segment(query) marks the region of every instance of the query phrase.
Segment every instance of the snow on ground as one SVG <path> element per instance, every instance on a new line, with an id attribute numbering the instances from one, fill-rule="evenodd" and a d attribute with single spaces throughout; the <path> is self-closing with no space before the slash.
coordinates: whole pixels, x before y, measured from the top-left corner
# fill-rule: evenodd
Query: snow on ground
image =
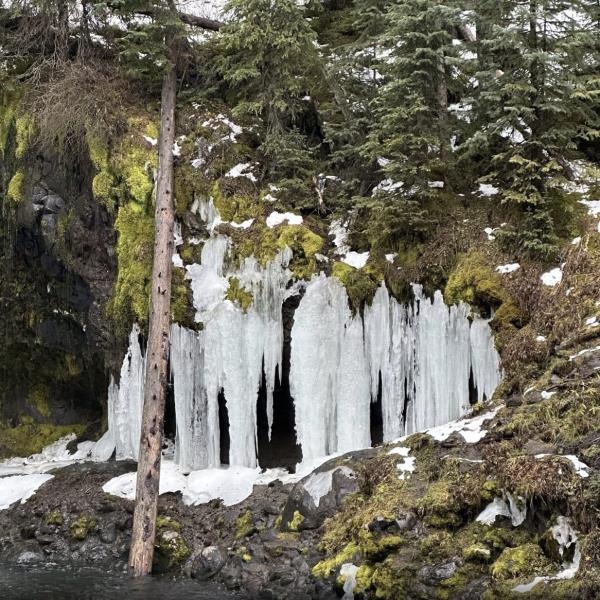
<path id="1" fill-rule="evenodd" d="M 55 476 L 48 474 L 27 474 L 25 475 L 11 475 L 0 479 L 0 510 L 7 509 L 13 504 L 19 501 L 23 504 L 45 483 Z"/>
<path id="2" fill-rule="evenodd" d="M 91 460 L 91 453 L 95 445 L 95 442 L 83 442 L 78 445 L 75 453 L 71 453 L 67 450 L 67 446 L 76 439 L 76 435 L 72 433 L 60 439 L 43 449 L 40 453 L 32 455 L 28 457 L 14 457 L 0 462 L 0 477 L 11 475 L 37 474 L 44 473 L 54 469 L 64 467 L 81 461 Z"/>
<path id="3" fill-rule="evenodd" d="M 392 265 L 397 255 L 397 253 L 391 253 L 385 255 L 386 260 Z"/>
<path id="4" fill-rule="evenodd" d="M 496 187 L 490 184 L 480 184 L 478 190 L 479 195 L 486 197 L 489 197 L 495 195 L 499 193 L 499 189 Z"/>
<path id="5" fill-rule="evenodd" d="M 588 215 L 593 216 L 591 217 L 596 217 L 600 215 L 600 200 L 580 200 L 580 203 L 586 206 L 588 210 Z"/>
<path id="6" fill-rule="evenodd" d="M 575 473 L 582 478 L 586 478 L 589 477 L 589 471 L 588 473 L 589 466 L 584 463 L 578 459 L 576 455 L 565 455 L 543 454 L 539 454 L 535 455 L 535 459 L 543 459 L 547 457 L 552 457 L 563 458 L 569 461 L 573 466 Z"/>
<path id="7" fill-rule="evenodd" d="M 550 287 L 554 287 L 562 282 L 563 272 L 560 267 L 557 267 L 541 275 L 541 280 L 543 284 Z"/>
<path id="8" fill-rule="evenodd" d="M 228 224 L 237 229 L 247 229 L 253 225 L 254 221 L 253 217 L 250 219 L 246 220 L 241 223 L 237 223 L 233 221 L 228 222 Z"/>
<path id="9" fill-rule="evenodd" d="M 593 352 L 600 351 L 600 346 L 584 349 L 569 357 L 569 360 L 572 361 L 586 354 Z"/>
<path id="10" fill-rule="evenodd" d="M 520 264 L 518 263 L 508 263 L 510 264 L 501 265 L 495 268 L 498 273 L 504 274 L 507 274 L 512 273 L 516 271 L 520 268 Z"/>
<path id="11" fill-rule="evenodd" d="M 250 169 L 254 166 L 254 163 L 240 163 L 229 170 L 225 175 L 225 177 L 234 178 L 244 177 L 248 179 L 253 182 L 257 182 L 256 176 L 252 173 Z"/>
<path id="12" fill-rule="evenodd" d="M 363 252 L 361 253 L 353 251 L 349 251 L 341 260 L 345 263 L 355 268 L 360 269 L 365 266 L 368 260 L 370 252 Z"/>
<path id="13" fill-rule="evenodd" d="M 560 571 L 556 574 L 552 576 L 536 576 L 530 583 L 517 585 L 512 591 L 519 593 L 529 593 L 538 583 L 559 580 L 572 579 L 578 572 L 581 560 L 581 551 L 578 539 L 578 534 L 572 527 L 569 519 L 563 516 L 559 516 L 557 520 L 557 524 L 551 528 L 551 532 L 559 547 L 559 553 L 561 557 L 564 556 L 564 551 L 574 545 L 574 554 L 571 562 L 564 562 Z"/>
<path id="14" fill-rule="evenodd" d="M 391 449 L 387 454 L 390 455 L 399 454 L 403 459 L 403 461 L 397 464 L 397 468 L 400 472 L 399 479 L 404 480 L 409 478 L 411 473 L 415 471 L 416 467 L 416 457 L 409 457 L 410 449 L 406 447 L 399 446 Z"/>
<path id="15" fill-rule="evenodd" d="M 499 409 L 494 410 L 476 417 L 454 421 L 447 424 L 425 430 L 425 432 L 438 441 L 445 441 L 453 433 L 459 433 L 467 443 L 477 443 L 487 435 L 487 431 L 482 429 L 483 422 L 493 419 Z"/>
<path id="16" fill-rule="evenodd" d="M 285 469 L 270 469 L 263 472 L 260 468 L 236 467 L 228 467 L 197 470 L 185 475 L 173 460 L 163 457 L 161 465 L 160 494 L 181 492 L 184 503 L 188 505 L 204 504 L 214 499 L 222 499 L 226 506 L 232 506 L 245 500 L 252 493 L 254 485 L 266 485 L 278 479 L 285 484 L 293 484 L 310 474 L 322 464 L 341 454 L 328 455 L 297 465 L 295 474 L 291 474 Z M 130 472 L 114 478 L 104 484 L 103 491 L 113 495 L 131 500 L 135 499 L 136 473 Z M 347 467 L 338 467 L 325 473 L 313 474 L 313 484 L 307 483 L 312 490 L 311 495 L 317 507 L 321 497 L 327 494 L 331 488 L 331 477 L 336 469 L 346 470 L 348 475 L 353 472 Z"/>
<path id="17" fill-rule="evenodd" d="M 343 563 L 340 569 L 340 577 L 345 578 L 343 585 L 343 595 L 342 600 L 354 600 L 354 590 L 357 584 L 356 577 L 359 569 L 360 568 L 352 563 Z"/>
<path id="18" fill-rule="evenodd" d="M 303 223 L 303 219 L 301 215 L 297 215 L 289 212 L 283 213 L 279 213 L 278 211 L 274 211 L 266 218 L 266 223 L 269 228 L 273 228 L 276 226 L 286 222 L 290 225 L 299 225 Z"/>

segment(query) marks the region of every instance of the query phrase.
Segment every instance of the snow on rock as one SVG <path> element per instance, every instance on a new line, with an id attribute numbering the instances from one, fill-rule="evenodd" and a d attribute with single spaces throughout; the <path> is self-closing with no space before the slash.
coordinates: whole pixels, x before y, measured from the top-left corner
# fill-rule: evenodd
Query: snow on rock
<path id="1" fill-rule="evenodd" d="M 255 166 L 254 163 L 240 163 L 229 170 L 225 175 L 225 177 L 233 178 L 244 177 L 248 179 L 253 182 L 257 182 L 257 178 L 250 170 Z"/>
<path id="2" fill-rule="evenodd" d="M 479 195 L 483 196 L 488 197 L 499 194 L 499 189 L 496 187 L 490 184 L 480 184 L 478 190 Z"/>
<path id="3" fill-rule="evenodd" d="M 303 223 L 303 219 L 301 215 L 297 215 L 289 212 L 283 213 L 279 213 L 278 211 L 274 211 L 266 218 L 266 223 L 269 228 L 273 228 L 285 222 L 286 222 L 290 225 L 299 225 Z"/>
<path id="4" fill-rule="evenodd" d="M 580 237 L 575 237 L 571 242 L 571 244 L 575 246 L 580 244 L 582 240 L 582 238 Z"/>
<path id="5" fill-rule="evenodd" d="M 397 253 L 391 253 L 385 255 L 386 260 L 392 265 L 397 255 Z"/>
<path id="6" fill-rule="evenodd" d="M 588 210 L 588 215 L 593 216 L 591 217 L 596 217 L 600 215 L 600 200 L 580 200 L 580 203 L 586 206 Z"/>
<path id="7" fill-rule="evenodd" d="M 542 335 L 538 335 L 536 338 L 536 342 L 544 342 L 546 341 L 546 337 Z"/>
<path id="8" fill-rule="evenodd" d="M 45 483 L 53 478 L 53 475 L 37 473 L 38 474 L 13 475 L 0 478 L 0 510 L 6 509 L 15 503 L 20 501 L 22 505 Z"/>
<path id="9" fill-rule="evenodd" d="M 246 220 L 239 224 L 232 221 L 228 224 L 237 229 L 247 229 L 251 227 L 254 222 L 255 219 L 251 218 L 251 219 Z"/>
<path id="10" fill-rule="evenodd" d="M 547 286 L 554 287 L 561 283 L 563 275 L 563 270 L 559 267 L 557 267 L 541 275 L 541 280 L 543 284 Z"/>
<path id="11" fill-rule="evenodd" d="M 386 178 L 373 188 L 372 195 L 373 197 L 380 193 L 392 193 L 400 189 L 404 186 L 404 182 L 395 181 L 390 178 Z"/>
<path id="12" fill-rule="evenodd" d="M 454 433 L 459 433 L 468 444 L 477 443 L 487 435 L 487 431 L 482 429 L 483 423 L 495 417 L 498 409 L 476 417 L 454 421 L 443 425 L 428 429 L 425 432 L 437 441 L 444 441 Z"/>
<path id="13" fill-rule="evenodd" d="M 565 580 L 574 578 L 579 569 L 581 560 L 581 550 L 577 533 L 572 527 L 569 519 L 561 515 L 557 519 L 557 524 L 549 529 L 559 546 L 559 553 L 562 558 L 566 549 L 574 545 L 574 552 L 572 561 L 563 563 L 562 568 L 559 572 L 552 576 L 537 576 L 531 582 L 514 587 L 512 591 L 519 593 L 529 593 L 538 583 L 559 580 Z"/>
<path id="14" fill-rule="evenodd" d="M 510 264 L 501 265 L 497 267 L 496 266 L 496 271 L 501 274 L 507 274 L 512 273 L 516 271 L 520 268 L 520 264 L 518 263 L 508 263 Z"/>
<path id="15" fill-rule="evenodd" d="M 579 477 L 584 478 L 590 477 L 588 472 L 589 466 L 579 460 L 577 456 L 573 455 L 564 455 L 542 454 L 538 454 L 534 456 L 537 459 L 543 459 L 547 457 L 556 457 L 565 459 L 569 461 L 573 466 L 574 471 Z"/>
<path id="16" fill-rule="evenodd" d="M 359 269 L 363 268 L 366 264 L 368 260 L 370 253 L 368 252 L 359 253 L 354 251 L 350 251 L 345 254 L 341 260 L 345 263 L 355 268 Z"/>
<path id="17" fill-rule="evenodd" d="M 518 527 L 526 520 L 526 504 L 524 498 L 519 496 L 515 497 L 510 492 L 506 492 L 503 498 L 497 497 L 477 516 L 476 521 L 487 525 L 493 525 L 497 517 L 502 516 L 510 518 L 513 527 Z"/>
<path id="18" fill-rule="evenodd" d="M 593 347 L 585 349 L 584 349 L 569 357 L 569 360 L 572 361 L 580 357 L 589 353 L 600 351 L 600 346 L 595 346 L 597 347 Z"/>
<path id="19" fill-rule="evenodd" d="M 330 470 L 322 472 L 313 472 L 302 485 L 309 495 L 310 495 L 315 507 L 319 507 L 321 499 L 329 493 L 332 488 L 333 474 L 338 470 L 348 477 L 354 477 L 355 475 L 353 470 L 345 466 L 341 466 Z"/>

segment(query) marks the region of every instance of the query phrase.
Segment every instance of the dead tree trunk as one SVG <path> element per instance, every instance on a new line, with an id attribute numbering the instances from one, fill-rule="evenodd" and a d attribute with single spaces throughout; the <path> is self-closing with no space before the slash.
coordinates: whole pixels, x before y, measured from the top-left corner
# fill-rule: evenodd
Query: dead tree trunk
<path id="1" fill-rule="evenodd" d="M 137 475 L 136 498 L 129 563 L 133 576 L 143 576 L 151 573 L 156 530 L 156 520 L 159 491 L 161 453 L 164 423 L 164 411 L 168 372 L 174 212 L 173 183 L 173 149 L 175 134 L 176 65 L 172 63 L 164 77 L 162 91 L 158 174 L 155 219 L 155 237 L 149 331 L 146 366 L 143 412 Z"/>

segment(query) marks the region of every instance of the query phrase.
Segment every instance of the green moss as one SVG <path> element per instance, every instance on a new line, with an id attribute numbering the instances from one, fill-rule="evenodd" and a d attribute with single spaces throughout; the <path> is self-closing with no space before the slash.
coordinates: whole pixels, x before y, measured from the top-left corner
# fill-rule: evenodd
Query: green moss
<path id="1" fill-rule="evenodd" d="M 227 291 L 226 298 L 238 305 L 245 312 L 252 305 L 253 299 L 253 295 L 244 288 L 236 277 L 231 277 L 229 280 L 229 287 Z"/>
<path id="2" fill-rule="evenodd" d="M 463 550 L 463 556 L 467 561 L 474 562 L 488 562 L 491 558 L 491 551 L 485 544 L 481 543 L 474 543 Z"/>
<path id="3" fill-rule="evenodd" d="M 86 539 L 90 533 L 97 525 L 97 521 L 95 518 L 85 515 L 81 515 L 78 519 L 71 523 L 70 527 L 71 537 L 76 540 L 81 541 Z"/>
<path id="4" fill-rule="evenodd" d="M 248 510 L 240 515 L 236 520 L 235 525 L 235 539 L 241 539 L 249 536 L 256 531 L 253 518 L 251 511 Z"/>
<path id="5" fill-rule="evenodd" d="M 33 134 L 33 128 L 34 126 L 32 118 L 25 114 L 23 114 L 15 119 L 16 135 L 16 140 L 15 157 L 20 160 L 24 157 L 29 145 L 30 140 Z"/>
<path id="6" fill-rule="evenodd" d="M 154 236 L 154 220 L 134 204 L 127 204 L 119 209 L 118 215 L 115 223 L 115 228 L 119 235 L 116 249 L 118 261 L 118 273 L 110 308 L 111 314 L 118 324 L 128 330 L 132 322 L 146 323 L 148 317 Z"/>
<path id="7" fill-rule="evenodd" d="M 513 548 L 505 548 L 501 554 L 491 567 L 491 573 L 494 578 L 502 580 L 520 577 L 527 577 L 546 573 L 549 569 L 551 564 L 538 545 L 533 543 L 529 543 Z"/>
<path id="8" fill-rule="evenodd" d="M 454 528 L 461 524 L 461 518 L 457 513 L 459 508 L 456 504 L 455 499 L 452 493 L 451 483 L 444 480 L 440 480 L 430 484 L 424 496 L 418 500 L 417 506 L 420 512 L 424 514 L 424 522 L 429 526 L 441 528 Z"/>
<path id="9" fill-rule="evenodd" d="M 447 304 L 453 304 L 463 302 L 486 311 L 491 307 L 496 310 L 494 322 L 507 324 L 518 323 L 522 316 L 515 302 L 511 297 L 503 283 L 502 276 L 491 268 L 484 255 L 480 252 L 473 252 L 460 256 L 456 265 L 449 277 L 444 292 L 444 297 Z"/>
<path id="10" fill-rule="evenodd" d="M 18 456 L 25 457 L 38 453 L 45 447 L 63 437 L 74 432 L 78 436 L 82 434 L 85 429 L 85 425 L 60 425 L 36 423 L 31 418 L 23 417 L 20 424 L 14 427 L 6 427 L 0 428 L 0 458 L 5 458 Z"/>
<path id="11" fill-rule="evenodd" d="M 6 152 L 7 146 L 11 132 L 15 127 L 16 114 L 17 114 L 18 101 L 17 96 L 13 93 L 6 93 L 3 89 L 0 93 L 0 153 L 4 156 Z"/>
<path id="12" fill-rule="evenodd" d="M 481 497 L 482 501 L 487 502 L 493 502 L 494 498 L 501 495 L 501 491 L 498 484 L 495 480 L 486 480 L 482 487 L 481 493 Z"/>
<path id="13" fill-rule="evenodd" d="M 36 410 L 42 417 L 47 419 L 50 415 L 49 397 L 50 393 L 49 387 L 45 384 L 40 383 L 33 386 L 30 390 L 27 399 L 28 404 L 36 409 Z"/>
<path id="14" fill-rule="evenodd" d="M 46 525 L 54 525 L 59 526 L 63 524 L 64 520 L 63 516 L 60 511 L 55 510 L 48 513 L 44 516 L 43 521 Z"/>
<path id="15" fill-rule="evenodd" d="M 312 569 L 312 573 L 315 578 L 326 579 L 330 577 L 333 571 L 340 567 L 345 563 L 350 562 L 355 562 L 360 554 L 358 546 L 354 542 L 350 542 L 337 554 L 331 558 L 318 562 Z"/>
<path id="16" fill-rule="evenodd" d="M 188 283 L 185 277 L 184 271 L 180 269 L 173 269 L 172 276 L 171 316 L 173 321 L 189 327 L 193 324 L 194 318 L 194 314 L 190 303 Z"/>
<path id="17" fill-rule="evenodd" d="M 356 311 L 360 310 L 365 304 L 369 304 L 372 300 L 376 292 L 379 285 L 379 281 L 373 278 L 364 269 L 357 269 L 351 266 L 341 262 L 333 262 L 332 275 L 341 281 L 346 289 L 352 308 Z"/>
<path id="18" fill-rule="evenodd" d="M 323 238 L 311 231 L 308 227 L 301 225 L 286 225 L 277 227 L 278 234 L 277 245 L 279 250 L 283 250 L 287 245 L 293 252 L 293 258 L 290 266 L 295 278 L 309 280 L 317 270 L 315 255 L 322 250 L 324 242 Z"/>
<path id="19" fill-rule="evenodd" d="M 288 527 L 289 531 L 297 532 L 300 526 L 305 519 L 305 518 L 298 510 L 294 511 L 292 520 L 289 522 Z"/>
<path id="20" fill-rule="evenodd" d="M 182 531 L 181 530 L 181 525 L 178 521 L 173 518 L 169 516 L 158 515 L 156 519 L 156 530 L 170 530 L 178 532 Z"/>
<path id="21" fill-rule="evenodd" d="M 211 194 L 214 204 L 224 221 L 231 221 L 239 223 L 252 218 L 257 219 L 263 215 L 265 204 L 255 197 L 244 195 L 240 193 L 234 194 L 223 194 L 220 182 L 216 182 L 211 190 Z"/>
<path id="22" fill-rule="evenodd" d="M 13 176 L 10 181 L 8 185 L 7 194 L 8 198 L 16 204 L 20 204 L 24 199 L 24 191 L 25 175 L 23 170 L 19 169 Z"/>
<path id="23" fill-rule="evenodd" d="M 190 550 L 185 540 L 181 534 L 181 527 L 180 523 L 170 517 L 157 517 L 156 526 L 155 551 L 153 561 L 153 572 L 162 573 L 170 571 L 180 566 L 190 554 Z"/>

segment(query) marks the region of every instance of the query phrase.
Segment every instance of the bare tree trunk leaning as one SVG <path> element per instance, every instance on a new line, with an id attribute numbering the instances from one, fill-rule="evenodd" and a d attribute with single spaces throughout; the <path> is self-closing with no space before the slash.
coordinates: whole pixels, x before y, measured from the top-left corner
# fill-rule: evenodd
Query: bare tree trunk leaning
<path id="1" fill-rule="evenodd" d="M 175 138 L 176 66 L 172 63 L 164 78 L 162 90 L 158 174 L 155 219 L 155 239 L 151 299 L 142 424 L 139 453 L 136 490 L 136 498 L 129 563 L 133 576 L 143 576 L 151 573 L 155 542 L 157 509 L 159 490 L 161 453 L 164 423 L 164 411 L 168 372 L 173 241 L 174 210 L 173 187 L 173 146 Z"/>

